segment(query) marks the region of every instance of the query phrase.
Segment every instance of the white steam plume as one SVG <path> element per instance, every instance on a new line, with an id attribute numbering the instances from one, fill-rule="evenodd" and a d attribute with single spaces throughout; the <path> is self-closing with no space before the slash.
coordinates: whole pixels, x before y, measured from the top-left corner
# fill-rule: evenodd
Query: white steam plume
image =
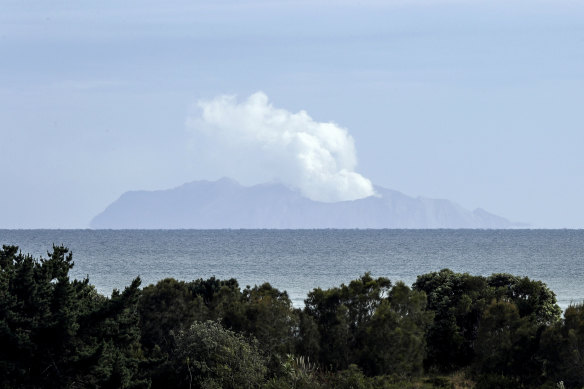
<path id="1" fill-rule="evenodd" d="M 346 130 L 333 123 L 316 122 L 304 111 L 293 113 L 273 107 L 264 93 L 258 91 L 242 102 L 238 102 L 234 96 L 221 96 L 212 100 L 199 102 L 200 116 L 189 118 L 188 123 L 194 130 L 195 144 L 199 152 L 205 152 L 218 164 L 223 166 L 221 174 L 243 181 L 257 180 L 258 175 L 265 180 L 276 180 L 290 187 L 298 189 L 304 196 L 316 201 L 329 202 L 353 200 L 370 196 L 375 194 L 372 184 L 369 180 L 354 171 L 357 164 L 356 152 L 353 139 Z"/>

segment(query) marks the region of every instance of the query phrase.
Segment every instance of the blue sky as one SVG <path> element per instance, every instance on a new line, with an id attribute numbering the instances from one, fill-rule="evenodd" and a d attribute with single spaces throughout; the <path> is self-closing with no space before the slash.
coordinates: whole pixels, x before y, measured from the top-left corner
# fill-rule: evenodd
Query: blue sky
<path id="1" fill-rule="evenodd" d="M 252 1 L 224 1 L 213 2 L 83 1 L 2 1 L 0 7 L 0 171 L 4 183 L 0 192 L 0 228 L 86 228 L 90 219 L 126 190 L 171 188 L 186 182 L 229 175 L 229 165 L 219 169 L 199 159 L 187 121 L 199 112 L 195 103 L 229 93 L 243 100 L 259 90 L 265 93 L 274 106 L 293 113 L 304 110 L 317 122 L 335 122 L 353 137 L 358 161 L 357 172 L 377 185 L 399 190 L 409 195 L 450 199 L 468 208 L 480 207 L 508 218 L 546 228 L 584 228 L 584 109 L 584 3 L 577 1 Z"/>

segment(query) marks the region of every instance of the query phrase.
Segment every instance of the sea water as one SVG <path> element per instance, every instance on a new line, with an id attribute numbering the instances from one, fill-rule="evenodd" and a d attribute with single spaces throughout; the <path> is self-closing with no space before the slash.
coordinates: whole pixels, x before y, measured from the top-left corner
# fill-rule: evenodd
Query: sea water
<path id="1" fill-rule="evenodd" d="M 584 230 L 0 230 L 0 244 L 18 245 L 23 253 L 45 257 L 53 244 L 66 246 L 72 250 L 75 264 L 71 272 L 74 279 L 88 277 L 101 293 L 110 294 L 114 288 L 123 289 L 137 276 L 141 277 L 144 286 L 168 277 L 187 281 L 214 276 L 221 279 L 236 278 L 241 287 L 269 282 L 274 287 L 287 291 L 295 306 L 301 308 L 308 292 L 314 288 L 327 288 L 350 282 L 368 271 L 375 277 L 382 276 L 411 285 L 418 275 L 446 268 L 475 275 L 487 275 L 504 272 L 543 281 L 556 293 L 561 308 L 584 300 Z"/>

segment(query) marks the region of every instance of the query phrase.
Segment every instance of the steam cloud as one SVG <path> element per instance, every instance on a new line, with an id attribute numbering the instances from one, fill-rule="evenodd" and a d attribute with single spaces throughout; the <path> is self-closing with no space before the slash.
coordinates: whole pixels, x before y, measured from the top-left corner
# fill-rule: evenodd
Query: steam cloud
<path id="1" fill-rule="evenodd" d="M 316 201 L 329 202 L 353 200 L 370 196 L 375 194 L 371 181 L 355 172 L 357 161 L 354 142 L 347 130 L 333 123 L 316 122 L 304 111 L 293 113 L 273 107 L 264 93 L 258 91 L 242 102 L 238 102 L 234 96 L 220 96 L 212 100 L 198 102 L 200 116 L 189 118 L 188 122 L 195 136 L 195 144 L 201 153 L 207 152 L 207 157 L 212 158 L 215 163 L 223 166 L 221 173 L 244 182 L 256 179 L 259 175 L 265 180 L 276 180 L 290 187 L 298 189 L 304 196 Z"/>

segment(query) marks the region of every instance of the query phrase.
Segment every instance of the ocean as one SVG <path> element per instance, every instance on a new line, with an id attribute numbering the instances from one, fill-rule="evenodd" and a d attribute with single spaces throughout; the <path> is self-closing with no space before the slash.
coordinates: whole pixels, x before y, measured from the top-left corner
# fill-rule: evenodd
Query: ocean
<path id="1" fill-rule="evenodd" d="M 475 275 L 489 275 L 493 273 L 509 273 L 543 281 L 555 292 L 560 306 L 564 309 L 571 303 L 582 302 L 584 298 L 584 230 L 0 230 L 0 244 L 19 245 L 21 252 L 44 257 L 54 244 L 64 245 L 72 250 L 75 265 L 71 272 L 72 277 L 81 279 L 87 276 L 100 293 L 109 295 L 114 288 L 123 289 L 138 275 L 145 286 L 167 277 L 188 281 L 213 276 L 223 279 L 236 277 L 241 287 L 269 282 L 273 286 L 287 291 L 295 306 L 301 307 L 308 292 L 316 287 L 327 288 L 350 282 L 366 272 L 371 272 L 374 277 L 385 276 L 394 282 L 400 280 L 411 286 L 418 275 L 446 268 Z"/>

